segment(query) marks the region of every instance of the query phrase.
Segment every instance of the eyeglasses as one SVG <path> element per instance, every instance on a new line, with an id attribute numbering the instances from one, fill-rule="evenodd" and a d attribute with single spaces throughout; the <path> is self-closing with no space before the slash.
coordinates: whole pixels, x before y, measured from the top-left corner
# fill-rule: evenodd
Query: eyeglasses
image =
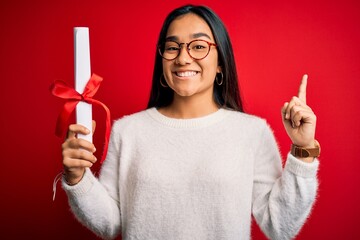
<path id="1" fill-rule="evenodd" d="M 180 43 L 173 41 L 167 41 L 162 44 L 159 45 L 158 48 L 160 54 L 164 59 L 169 60 L 173 60 L 179 56 L 181 49 L 181 45 L 186 45 L 186 49 L 190 57 L 195 60 L 200 60 L 205 58 L 209 54 L 211 46 L 218 46 L 214 43 L 213 43 L 203 40 L 196 39 L 188 43 Z"/>

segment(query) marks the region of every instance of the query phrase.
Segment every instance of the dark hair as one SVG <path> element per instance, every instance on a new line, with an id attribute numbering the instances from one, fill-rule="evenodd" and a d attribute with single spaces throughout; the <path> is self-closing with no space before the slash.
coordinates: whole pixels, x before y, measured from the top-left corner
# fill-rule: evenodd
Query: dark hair
<path id="1" fill-rule="evenodd" d="M 238 84 L 238 79 L 232 46 L 226 28 L 218 16 L 209 8 L 205 6 L 199 6 L 187 5 L 182 7 L 181 7 L 174 10 L 166 17 L 159 36 L 157 45 L 159 45 L 165 41 L 166 35 L 171 22 L 180 16 L 190 13 L 196 14 L 205 20 L 209 26 L 214 36 L 218 51 L 218 61 L 223 73 L 223 84 L 221 85 L 214 84 L 214 99 L 218 106 L 243 112 L 243 108 L 240 96 Z M 162 107 L 170 105 L 173 99 L 174 91 L 170 88 L 165 88 L 161 86 L 160 79 L 163 73 L 162 58 L 158 52 L 156 53 L 155 62 L 153 74 L 152 87 L 147 108 L 156 107 Z"/>

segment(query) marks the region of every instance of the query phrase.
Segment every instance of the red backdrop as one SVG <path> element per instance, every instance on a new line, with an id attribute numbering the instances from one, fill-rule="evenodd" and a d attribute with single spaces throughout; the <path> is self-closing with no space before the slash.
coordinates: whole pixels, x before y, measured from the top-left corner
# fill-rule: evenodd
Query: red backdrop
<path id="1" fill-rule="evenodd" d="M 48 87 L 56 79 L 62 79 L 73 85 L 73 26 L 86 26 L 90 28 L 92 71 L 105 78 L 96 97 L 108 105 L 111 110 L 113 119 L 144 109 L 147 103 L 154 61 L 156 39 L 163 20 L 169 11 L 188 2 L 180 0 L 168 1 L 155 0 L 151 1 L 30 1 L 1 0 L 0 7 L 1 105 L 1 169 L 0 173 L 1 211 L 0 237 L 6 239 L 97 239 L 94 235 L 80 225 L 69 211 L 66 197 L 59 184 L 56 201 L 52 202 L 52 185 L 54 177 L 61 169 L 61 140 L 54 136 L 55 121 L 64 102 L 50 95 Z M 360 79 L 360 36 L 358 26 L 360 19 L 360 4 L 356 1 L 251 1 L 204 1 L 191 1 L 196 4 L 206 4 L 217 12 L 227 26 L 234 46 L 235 54 L 246 111 L 266 118 L 274 130 L 283 155 L 289 150 L 290 142 L 281 124 L 280 111 L 282 104 L 296 94 L 302 74 L 309 73 L 308 102 L 318 116 L 317 138 L 322 146 L 321 166 L 319 173 L 320 185 L 318 198 L 310 218 L 297 239 L 360 239 L 360 231 L 355 227 L 360 211 L 360 195 L 358 190 L 360 166 L 358 152 L 360 115 L 358 111 Z M 94 117 L 99 125 L 93 140 L 99 148 L 102 148 L 105 116 L 102 109 L 94 109 Z M 254 223 L 253 239 L 265 239 Z"/>

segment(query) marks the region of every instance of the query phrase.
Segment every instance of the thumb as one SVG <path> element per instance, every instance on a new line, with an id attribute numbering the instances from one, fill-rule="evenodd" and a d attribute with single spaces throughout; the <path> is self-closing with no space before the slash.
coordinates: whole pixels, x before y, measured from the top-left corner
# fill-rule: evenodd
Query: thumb
<path id="1" fill-rule="evenodd" d="M 286 115 L 286 112 L 288 111 L 286 111 L 289 104 L 288 102 L 287 103 L 286 101 L 281 109 L 282 119 L 285 120 L 289 119 L 289 116 Z"/>

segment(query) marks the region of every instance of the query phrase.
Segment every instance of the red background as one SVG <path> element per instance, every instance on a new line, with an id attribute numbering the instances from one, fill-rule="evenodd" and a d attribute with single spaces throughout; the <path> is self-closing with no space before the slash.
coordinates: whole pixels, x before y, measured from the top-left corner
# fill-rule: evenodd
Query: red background
<path id="1" fill-rule="evenodd" d="M 112 120 L 146 108 L 154 61 L 155 45 L 162 22 L 169 11 L 188 2 L 179 0 L 173 1 L 70 1 L 31 1 L 1 0 L 0 5 L 0 25 L 1 123 L 1 168 L 0 172 L 1 214 L 0 235 L 2 239 L 97 239 L 94 235 L 80 225 L 69 211 L 65 194 L 59 185 L 56 200 L 52 202 L 52 185 L 54 177 L 61 169 L 61 140 L 54 136 L 55 121 L 64 102 L 49 93 L 49 85 L 56 79 L 62 79 L 73 85 L 73 26 L 86 26 L 90 28 L 92 71 L 105 78 L 96 97 L 111 108 Z M 247 112 L 266 118 L 274 130 L 283 155 L 289 150 L 290 142 L 281 124 L 280 111 L 282 104 L 296 94 L 302 74 L 309 73 L 308 102 L 318 116 L 317 138 L 322 146 L 321 166 L 319 173 L 320 185 L 318 198 L 312 214 L 297 239 L 360 239 L 360 231 L 356 227 L 360 213 L 359 175 L 360 167 L 358 152 L 360 117 L 359 111 L 360 63 L 359 31 L 360 15 L 360 5 L 356 0 L 330 1 L 217 1 L 191 1 L 196 4 L 206 4 L 215 10 L 226 24 L 233 43 L 243 97 Z M 101 149 L 104 130 L 104 111 L 96 108 L 93 115 L 99 125 L 94 137 L 95 144 Z M 265 239 L 254 223 L 253 239 Z"/>

